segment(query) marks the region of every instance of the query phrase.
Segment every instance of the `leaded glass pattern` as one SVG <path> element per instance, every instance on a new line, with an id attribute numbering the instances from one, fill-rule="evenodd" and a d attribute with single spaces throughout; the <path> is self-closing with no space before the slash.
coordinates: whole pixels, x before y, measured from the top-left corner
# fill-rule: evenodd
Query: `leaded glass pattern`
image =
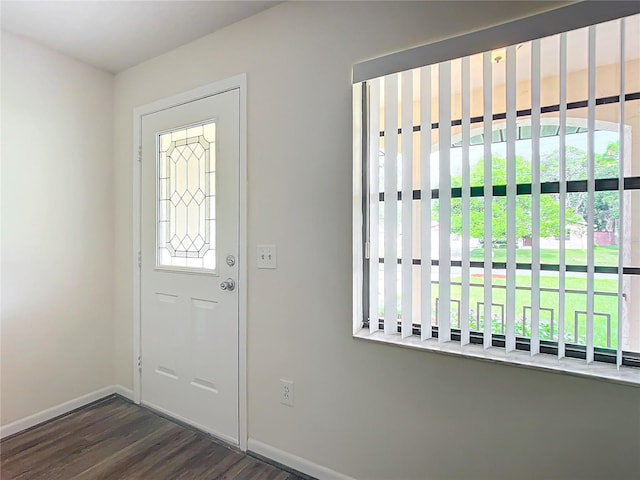
<path id="1" fill-rule="evenodd" d="M 159 134 L 157 141 L 158 160 L 157 165 L 158 186 L 157 191 L 158 211 L 157 220 L 157 262 L 159 267 L 176 267 L 193 269 L 216 270 L 216 217 L 215 202 L 216 198 L 215 139 L 215 122 L 206 122 Z"/>

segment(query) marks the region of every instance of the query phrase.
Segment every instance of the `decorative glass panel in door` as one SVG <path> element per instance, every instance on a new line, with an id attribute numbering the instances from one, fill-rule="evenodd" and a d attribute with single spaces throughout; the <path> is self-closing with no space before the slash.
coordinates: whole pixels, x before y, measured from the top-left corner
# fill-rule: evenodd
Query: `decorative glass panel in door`
<path id="1" fill-rule="evenodd" d="M 157 219 L 157 266 L 161 268 L 172 268 L 205 270 L 213 272 L 216 270 L 216 227 L 215 196 L 216 192 L 215 153 L 215 122 L 210 121 L 158 134 L 157 142 L 158 162 L 157 167 L 158 177 L 157 200 L 158 208 Z"/>

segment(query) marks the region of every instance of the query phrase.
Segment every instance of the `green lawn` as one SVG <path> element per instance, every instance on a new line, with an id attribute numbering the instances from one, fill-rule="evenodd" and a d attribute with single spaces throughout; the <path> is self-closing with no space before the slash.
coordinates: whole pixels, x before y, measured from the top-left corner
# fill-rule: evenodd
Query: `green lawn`
<path id="1" fill-rule="evenodd" d="M 595 265 L 602 266 L 618 266 L 618 246 L 608 246 L 604 247 L 596 246 L 594 250 Z M 587 250 L 567 249 L 565 253 L 566 264 L 571 265 L 586 265 L 587 259 Z M 541 263 L 548 264 L 559 264 L 559 259 L 558 250 L 554 249 L 540 249 L 540 256 Z M 520 248 L 516 250 L 516 261 L 522 263 L 531 263 L 531 248 Z M 506 248 L 493 248 L 493 260 L 496 262 L 506 262 Z M 484 258 L 484 248 L 478 248 L 471 251 L 471 261 L 482 261 Z"/>
<path id="2" fill-rule="evenodd" d="M 598 347 L 607 347 L 607 316 L 597 314 L 609 314 L 610 344 L 611 348 L 617 348 L 617 326 L 618 322 L 617 305 L 618 279 L 612 275 L 611 278 L 596 277 L 594 281 L 595 292 L 594 301 L 594 345 Z M 586 275 L 578 276 L 567 276 L 565 280 L 565 341 L 580 344 L 586 344 L 586 314 L 580 313 L 576 316 L 575 312 L 586 312 L 587 293 L 576 293 L 571 291 L 586 291 Z M 558 341 L 559 295 L 556 291 L 540 291 L 540 339 Z M 472 274 L 470 292 L 470 325 L 472 330 L 482 331 L 484 327 L 484 278 L 481 274 Z M 531 290 L 516 289 L 516 335 L 529 337 L 531 332 L 531 310 L 527 309 L 527 319 L 523 326 L 523 308 L 531 305 Z M 494 274 L 492 281 L 492 303 L 506 305 L 506 288 L 499 288 L 506 285 L 503 271 Z M 504 333 L 501 321 L 501 306 L 494 305 L 493 310 L 492 329 L 493 333 Z M 558 276 L 553 274 L 540 276 L 540 288 L 558 289 Z M 518 271 L 516 287 L 531 287 L 531 276 L 526 272 Z M 452 302 L 451 315 L 452 327 L 459 328 L 458 307 L 457 303 Z M 435 300 L 438 296 L 438 284 L 432 284 L 432 315 L 435 324 Z M 461 285 L 451 285 L 451 298 L 461 300 Z M 460 283 L 461 277 L 451 277 L 452 283 Z M 401 296 L 398 296 L 398 316 L 400 317 Z M 380 316 L 384 317 L 384 307 L 380 307 Z M 613 293 L 617 295 L 602 295 L 602 293 Z M 575 333 L 576 323 L 578 335 L 576 340 Z M 553 330 L 551 324 L 551 315 L 553 315 Z"/>
<path id="3" fill-rule="evenodd" d="M 540 291 L 540 339 L 558 341 L 559 293 Z M 576 342 L 575 333 L 575 312 L 586 311 L 586 293 L 565 293 L 565 341 Z M 471 325 L 472 329 L 484 330 L 483 314 L 485 306 L 477 304 L 484 302 L 483 277 L 473 277 L 471 281 L 470 295 Z M 594 298 L 594 312 L 610 314 L 611 347 L 615 348 L 617 341 L 617 296 L 611 296 L 596 294 Z M 527 308 L 527 317 L 523 332 L 523 307 L 531 305 L 531 291 L 516 289 L 516 335 L 530 336 L 531 311 Z M 607 347 L 607 320 L 605 316 L 594 315 L 594 346 Z M 493 278 L 492 303 L 505 305 L 506 299 L 506 289 L 495 287 L 505 285 L 505 278 Z M 594 284 L 596 292 L 617 292 L 617 280 L 596 278 Z M 577 320 L 578 334 L 577 343 L 586 344 L 586 314 L 578 314 Z M 566 277 L 566 290 L 584 290 L 587 286 L 584 278 Z M 553 276 L 541 276 L 540 281 L 541 288 L 558 289 L 558 278 Z M 500 307 L 496 305 L 493 310 L 492 332 L 503 333 L 500 318 Z M 526 275 L 517 275 L 516 286 L 531 286 L 530 277 Z M 451 299 L 461 299 L 461 286 L 451 285 Z M 452 326 L 459 327 L 457 306 L 452 304 Z M 438 295 L 438 285 L 434 284 L 432 288 L 433 299 Z M 477 318 L 478 306 L 480 310 L 480 320 L 478 325 Z M 452 278 L 452 283 L 461 282 L 459 278 Z M 553 313 L 553 332 L 551 328 L 551 317 Z"/>

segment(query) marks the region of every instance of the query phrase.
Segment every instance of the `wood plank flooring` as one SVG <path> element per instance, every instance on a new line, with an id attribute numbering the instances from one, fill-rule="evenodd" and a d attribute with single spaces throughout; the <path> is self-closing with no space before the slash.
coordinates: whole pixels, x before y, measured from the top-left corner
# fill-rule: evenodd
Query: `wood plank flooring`
<path id="1" fill-rule="evenodd" d="M 111 397 L 36 428 L 3 440 L 0 444 L 0 480 L 44 479 L 49 480 L 164 480 L 226 479 L 231 480 L 300 480 L 304 478 L 280 469 L 218 443 L 205 434 L 184 427 L 118 397 Z"/>

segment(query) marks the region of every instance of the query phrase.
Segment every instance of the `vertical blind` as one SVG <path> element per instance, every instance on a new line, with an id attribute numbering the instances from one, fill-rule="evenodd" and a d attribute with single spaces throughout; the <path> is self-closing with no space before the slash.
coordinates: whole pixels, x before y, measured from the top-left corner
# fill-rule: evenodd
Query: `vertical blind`
<path id="1" fill-rule="evenodd" d="M 640 111 L 640 53 L 640 16 L 636 15 L 366 80 L 362 90 L 366 105 L 366 143 L 363 172 L 366 177 L 363 276 L 365 299 L 362 322 L 370 333 L 418 337 L 423 341 L 478 343 L 486 348 L 502 347 L 508 352 L 518 350 L 584 358 L 588 362 L 610 358 L 619 366 L 625 362 L 625 351 L 640 351 L 640 342 L 631 337 L 640 331 L 640 317 L 629 308 L 630 293 L 640 282 L 640 268 L 631 264 L 640 236 L 640 150 L 628 140 L 639 135 L 631 126 Z"/>

